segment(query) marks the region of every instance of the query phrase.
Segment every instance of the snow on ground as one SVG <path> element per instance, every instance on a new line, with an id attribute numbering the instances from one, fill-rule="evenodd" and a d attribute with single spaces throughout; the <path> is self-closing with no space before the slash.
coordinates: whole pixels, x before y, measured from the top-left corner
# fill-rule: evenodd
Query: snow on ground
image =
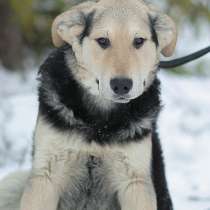
<path id="1" fill-rule="evenodd" d="M 210 78 L 180 77 L 170 75 L 166 73 L 161 73 L 160 77 L 162 82 L 162 99 L 165 106 L 160 116 L 159 123 L 159 129 L 164 151 L 166 163 L 167 175 L 170 189 L 176 210 L 210 210 L 210 169 L 209 165 L 210 159 Z M 0 178 L 11 172 L 20 168 L 30 168 L 31 141 L 35 124 L 37 112 L 36 79 L 36 74 L 33 72 L 22 76 L 15 74 L 9 74 L 0 69 Z"/>
<path id="2" fill-rule="evenodd" d="M 29 73 L 25 75 L 13 74 L 6 72 L 0 69 L 0 177 L 18 168 L 26 168 L 30 166 L 31 141 L 35 124 L 37 112 L 37 108 L 36 83 L 36 77 L 35 73 Z"/>
<path id="3" fill-rule="evenodd" d="M 159 124 L 160 134 L 164 151 L 167 167 L 167 175 L 171 192 L 174 200 L 175 209 L 180 210 L 210 210 L 210 130 L 210 78 L 185 78 L 163 74 L 160 76 L 162 83 L 162 99 L 165 106 L 160 116 Z"/>

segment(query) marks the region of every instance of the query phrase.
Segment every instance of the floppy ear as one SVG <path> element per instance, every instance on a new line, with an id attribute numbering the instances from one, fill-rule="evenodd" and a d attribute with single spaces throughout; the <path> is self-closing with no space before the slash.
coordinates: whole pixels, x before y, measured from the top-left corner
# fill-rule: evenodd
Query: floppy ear
<path id="1" fill-rule="evenodd" d="M 157 8 L 152 5 L 148 5 L 149 7 L 149 14 L 153 21 L 152 21 L 155 32 L 156 31 L 160 49 L 162 54 L 167 57 L 171 56 L 173 53 L 174 52 L 177 40 L 177 31 L 176 26 L 173 20 L 168 16 L 159 11 Z"/>
<path id="2" fill-rule="evenodd" d="M 53 44 L 57 47 L 63 46 L 65 42 L 66 42 L 72 45 L 74 41 L 78 40 L 80 36 L 85 28 L 87 20 L 88 13 L 91 13 L 90 15 L 92 15 L 91 11 L 96 3 L 87 1 L 89 2 L 87 2 L 80 4 L 65 12 L 56 17 L 52 25 L 52 38 Z"/>

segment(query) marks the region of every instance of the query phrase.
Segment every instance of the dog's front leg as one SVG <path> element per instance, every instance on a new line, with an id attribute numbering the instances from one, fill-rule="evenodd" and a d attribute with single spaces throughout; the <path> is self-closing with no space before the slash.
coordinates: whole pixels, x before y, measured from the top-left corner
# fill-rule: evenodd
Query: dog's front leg
<path id="1" fill-rule="evenodd" d="M 151 137 L 150 135 L 139 141 L 127 145 L 123 145 L 118 148 L 118 152 L 113 152 L 111 157 L 112 159 L 110 166 L 110 180 L 112 180 L 112 183 L 118 193 L 118 199 L 122 210 L 157 210 L 157 206 L 156 195 L 152 180 L 151 170 L 152 146 Z"/>
<path id="2" fill-rule="evenodd" d="M 121 209 L 122 210 L 157 210 L 156 196 L 151 182 L 147 183 L 142 181 L 134 181 L 136 182 L 132 182 L 118 192 L 118 198 L 120 203 Z"/>
<path id="3" fill-rule="evenodd" d="M 28 186 L 26 186 L 24 193 L 21 200 L 21 210 L 56 210 L 59 199 L 59 195 L 55 188 L 49 179 L 45 176 L 35 177 L 32 176 L 29 181 Z"/>
<path id="4" fill-rule="evenodd" d="M 80 170 L 76 170 L 79 159 L 79 154 L 74 152 L 69 145 L 69 141 L 70 142 L 80 138 L 76 135 L 66 135 L 61 132 L 58 132 L 51 126 L 41 117 L 38 117 L 34 140 L 35 145 L 34 150 L 33 165 L 31 175 L 29 179 L 21 200 L 21 206 L 20 210 L 56 210 L 61 196 L 66 189 L 66 187 L 74 187 L 74 182 L 73 177 L 79 177 Z"/>
<path id="5" fill-rule="evenodd" d="M 35 166 L 39 165 L 41 167 L 34 167 L 31 175 L 29 179 L 28 184 L 25 189 L 21 202 L 21 210 L 56 210 L 61 195 L 65 190 L 66 186 L 71 183 L 71 170 L 73 167 L 73 155 L 68 151 L 63 153 L 58 155 L 58 154 L 43 162 L 37 161 L 35 159 L 34 164 Z M 38 158 L 40 159 L 41 154 Z"/>

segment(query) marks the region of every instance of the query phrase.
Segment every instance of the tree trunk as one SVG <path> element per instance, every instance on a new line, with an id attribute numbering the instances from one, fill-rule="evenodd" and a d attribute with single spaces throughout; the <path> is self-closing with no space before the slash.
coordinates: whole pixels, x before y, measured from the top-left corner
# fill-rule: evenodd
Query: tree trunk
<path id="1" fill-rule="evenodd" d="M 23 42 L 20 28 L 18 25 L 16 19 L 15 21 L 15 16 L 12 11 L 8 1 L 6 0 L 0 0 L 0 24 L 1 28 L 0 33 L 0 61 L 3 66 L 10 70 L 21 69 L 22 69 L 23 59 Z"/>

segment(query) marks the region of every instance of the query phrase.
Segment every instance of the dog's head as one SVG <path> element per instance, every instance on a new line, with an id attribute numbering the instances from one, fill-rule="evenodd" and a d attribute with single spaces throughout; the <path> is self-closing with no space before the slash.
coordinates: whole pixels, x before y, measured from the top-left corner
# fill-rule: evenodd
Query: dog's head
<path id="1" fill-rule="evenodd" d="M 165 56 L 171 56 L 174 50 L 177 36 L 175 24 L 170 18 L 151 5 L 146 3 L 142 0 L 101 0 L 99 1 L 85 2 L 58 16 L 55 20 L 52 27 L 52 35 L 54 46 L 59 47 L 66 43 L 70 44 L 75 54 L 78 66 L 76 74 L 79 82 L 90 91 L 91 94 L 102 96 L 104 98 L 119 103 L 125 103 L 141 95 L 152 82 L 154 78 L 159 62 L 159 57 L 161 53 Z"/>

